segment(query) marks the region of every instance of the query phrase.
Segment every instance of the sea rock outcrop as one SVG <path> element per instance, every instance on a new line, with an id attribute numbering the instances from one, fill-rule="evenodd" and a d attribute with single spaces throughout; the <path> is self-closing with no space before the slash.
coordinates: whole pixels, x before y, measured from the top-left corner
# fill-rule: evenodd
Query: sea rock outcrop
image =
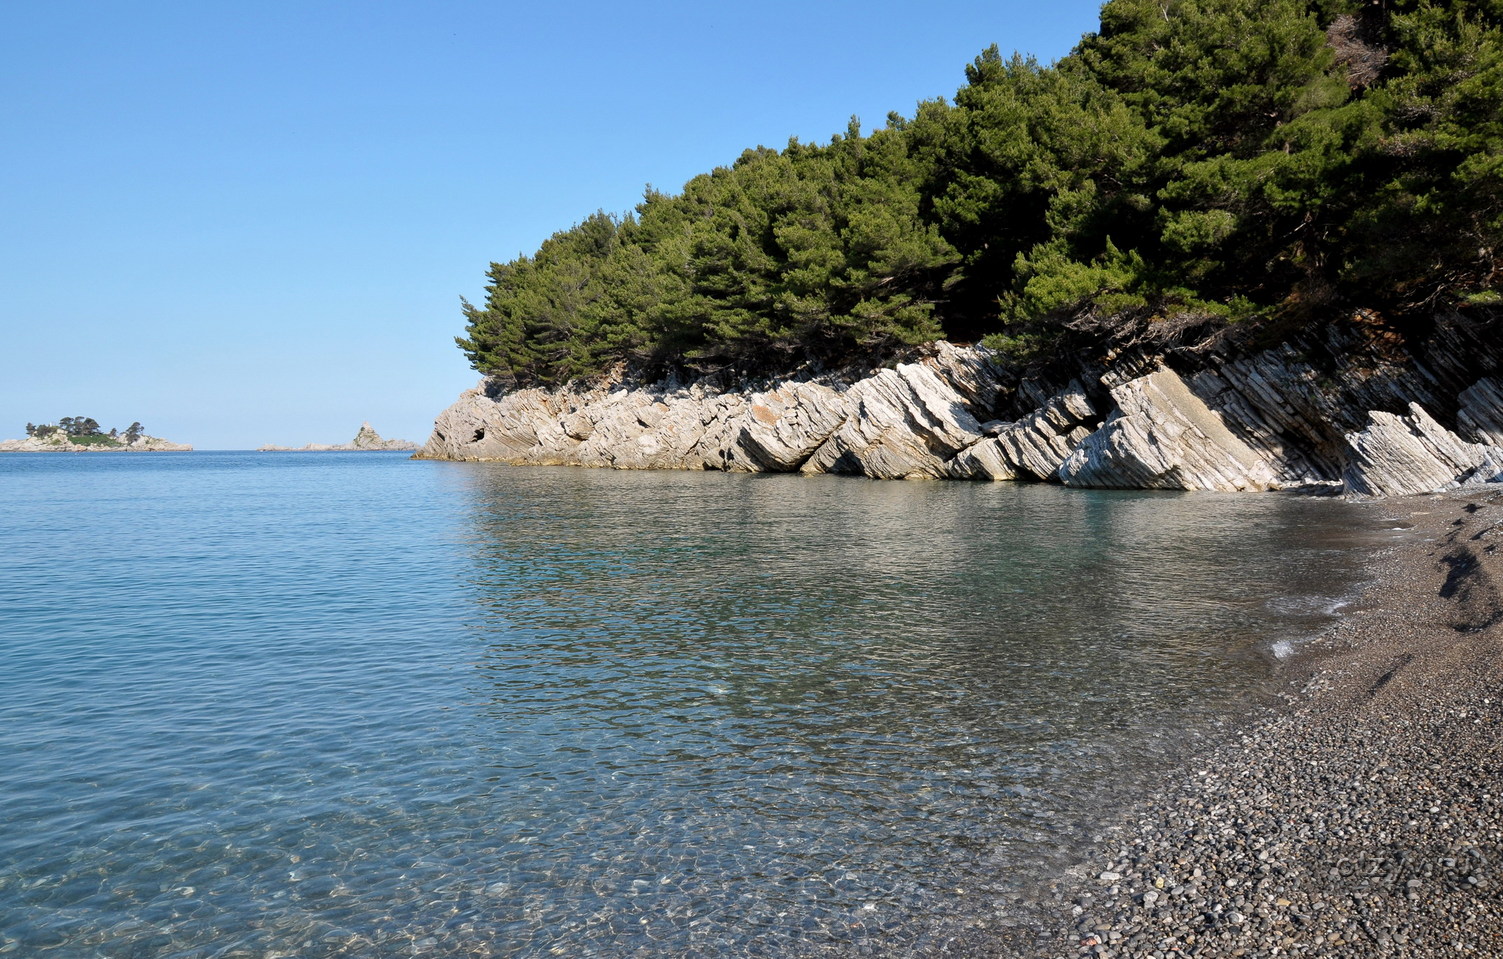
<path id="1" fill-rule="evenodd" d="M 557 391 L 526 389 L 492 395 L 484 381 L 441 414 L 419 458 L 503 461 L 521 465 L 580 465 L 633 469 L 666 468 L 758 472 L 853 473 L 878 478 L 949 477 L 948 460 L 983 436 L 966 399 L 934 364 L 913 363 L 879 371 L 852 384 L 833 379 L 789 380 L 746 392 L 717 392 L 702 384 L 568 388 Z"/>
<path id="2" fill-rule="evenodd" d="M 418 449 L 417 444 L 409 440 L 397 439 L 384 439 L 374 430 L 369 422 L 364 422 L 350 443 L 334 445 L 326 444 L 309 444 L 302 447 L 289 447 L 273 445 L 265 445 L 258 447 L 257 452 L 297 452 L 314 451 L 318 452 L 337 451 L 414 451 Z"/>
<path id="3" fill-rule="evenodd" d="M 364 422 L 353 439 L 350 445 L 354 450 L 398 450 L 413 451 L 417 450 L 417 444 L 409 440 L 401 439 L 385 439 L 374 429 L 369 422 Z"/>
<path id="4" fill-rule="evenodd" d="M 752 394 L 746 419 L 738 435 L 738 448 L 760 469 L 768 471 L 792 471 L 800 469 L 845 420 L 847 409 L 846 397 L 842 392 L 820 383 L 795 382 L 773 389 Z"/>
<path id="5" fill-rule="evenodd" d="M 985 348 L 934 343 L 911 362 L 873 371 L 811 374 L 727 388 L 711 380 L 645 384 L 623 380 L 545 389 L 504 389 L 484 380 L 441 415 L 417 458 L 500 461 L 518 464 L 855 474 L 875 478 L 1034 479 L 1079 486 L 1221 491 L 1302 490 L 1369 496 L 1432 491 L 1503 477 L 1503 314 L 1447 314 L 1419 329 L 1397 330 L 1372 313 L 1361 313 L 1271 345 L 1237 341 L 1235 331 L 1176 348 L 1106 344 L 1027 375 Z"/>

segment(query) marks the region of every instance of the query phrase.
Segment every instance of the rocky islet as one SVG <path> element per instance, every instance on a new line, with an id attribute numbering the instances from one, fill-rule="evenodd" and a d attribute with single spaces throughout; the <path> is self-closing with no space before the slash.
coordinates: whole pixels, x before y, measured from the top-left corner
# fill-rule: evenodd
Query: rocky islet
<path id="1" fill-rule="evenodd" d="M 141 435 L 132 443 L 100 444 L 83 444 L 71 442 L 65 435 L 53 435 L 0 441 L 0 452 L 186 452 L 194 450 L 191 445 L 177 443 L 157 437 Z"/>
<path id="2" fill-rule="evenodd" d="M 351 442 L 344 444 L 309 444 L 302 447 L 288 447 L 268 444 L 258 448 L 258 452 L 340 452 L 363 451 L 415 451 L 418 445 L 408 440 L 382 438 L 369 422 L 364 422 Z"/>

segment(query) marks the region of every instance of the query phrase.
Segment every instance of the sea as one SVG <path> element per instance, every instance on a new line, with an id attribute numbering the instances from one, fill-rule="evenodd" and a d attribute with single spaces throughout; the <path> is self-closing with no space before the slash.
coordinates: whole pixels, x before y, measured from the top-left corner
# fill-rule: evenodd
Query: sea
<path id="1" fill-rule="evenodd" d="M 269 959 L 273 957 L 828 956 L 943 955 L 960 927 L 1006 922 L 1081 857 L 1098 831 L 1286 685 L 1278 659 L 1334 624 L 1368 574 L 1363 561 L 1388 532 L 1373 507 L 1295 496 L 1082 491 L 1035 484 L 876 482 L 853 478 L 593 470 L 414 461 L 397 452 L 4 454 L 0 471 L 0 956 L 76 959 Z"/>

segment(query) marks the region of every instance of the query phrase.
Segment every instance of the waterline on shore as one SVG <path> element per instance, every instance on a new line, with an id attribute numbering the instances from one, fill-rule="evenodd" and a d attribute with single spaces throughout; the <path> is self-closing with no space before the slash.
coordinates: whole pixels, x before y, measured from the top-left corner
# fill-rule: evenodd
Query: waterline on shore
<path id="1" fill-rule="evenodd" d="M 1494 754 L 1503 723 L 1503 491 L 1486 490 L 1394 501 L 1383 508 L 1398 515 L 1399 540 L 1371 556 L 1371 582 L 1341 622 L 1288 658 L 1284 704 L 1254 719 L 1231 741 L 1208 751 L 1143 805 L 1135 805 L 1098 842 L 1093 853 L 1053 890 L 1054 930 L 1015 928 L 995 933 L 991 951 L 1015 956 L 1195 955 L 1204 959 L 1249 955 L 1494 956 L 1503 943 L 1503 786 Z"/>

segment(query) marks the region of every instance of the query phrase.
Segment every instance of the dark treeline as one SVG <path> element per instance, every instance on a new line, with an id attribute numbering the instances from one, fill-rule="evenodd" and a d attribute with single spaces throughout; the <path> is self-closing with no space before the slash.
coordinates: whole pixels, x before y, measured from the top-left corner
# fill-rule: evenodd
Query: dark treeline
<path id="1" fill-rule="evenodd" d="M 932 338 L 979 339 L 1025 354 L 1040 351 L 1068 322 L 1127 323 L 1174 317 L 1241 319 L 1261 315 L 1297 323 L 1356 306 L 1400 315 L 1462 300 L 1498 300 L 1496 255 L 1503 217 L 1503 0 L 1111 0 L 1102 9 L 1100 29 L 1052 67 L 987 50 L 966 68 L 966 83 L 952 99 L 920 103 L 912 119 L 890 113 L 886 127 L 864 136 L 856 119 L 828 144 L 749 149 L 733 165 L 696 177 L 676 196 L 649 190 L 634 212 L 620 217 L 599 213 L 552 237 L 535 254 L 491 267 L 484 306 L 464 304 L 468 334 L 457 341 L 479 371 L 518 385 L 553 384 L 626 364 L 637 371 L 764 372 L 885 357 Z"/>

